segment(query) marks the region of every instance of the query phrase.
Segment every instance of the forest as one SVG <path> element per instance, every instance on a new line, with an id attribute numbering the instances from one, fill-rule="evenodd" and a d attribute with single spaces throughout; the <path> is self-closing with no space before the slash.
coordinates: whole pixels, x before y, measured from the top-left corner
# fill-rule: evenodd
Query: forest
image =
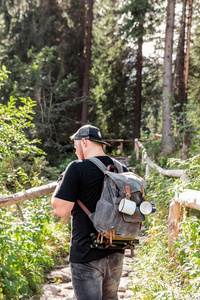
<path id="1" fill-rule="evenodd" d="M 180 233 L 173 246 L 173 254 L 169 255 L 167 248 L 168 217 L 170 204 L 177 190 L 190 189 L 200 191 L 200 16 L 200 3 L 196 0 L 42 0 L 0 0 L 0 179 L 0 198 L 32 188 L 41 186 L 55 181 L 71 161 L 76 159 L 73 142 L 68 138 L 83 124 L 91 124 L 99 127 L 104 140 L 128 140 L 132 142 L 124 142 L 123 155 L 129 156 L 131 171 L 145 178 L 145 165 L 136 159 L 132 143 L 136 138 L 144 144 L 149 157 L 162 168 L 184 170 L 189 179 L 186 183 L 176 178 L 160 175 L 156 169 L 151 169 L 147 179 L 146 197 L 156 204 L 156 213 L 148 217 L 144 223 L 146 240 L 136 254 L 137 258 L 134 262 L 133 299 L 141 300 L 158 299 L 175 300 L 200 299 L 200 214 L 198 210 L 182 208 L 182 220 L 180 224 Z M 53 215 L 49 194 L 9 206 L 0 205 L 0 299 L 39 299 L 42 285 L 47 279 L 46 273 L 56 264 L 62 263 L 63 256 L 69 250 L 70 232 L 70 224 Z M 107 154 L 116 157 L 120 155 L 119 144 L 113 141 L 106 149 Z"/>

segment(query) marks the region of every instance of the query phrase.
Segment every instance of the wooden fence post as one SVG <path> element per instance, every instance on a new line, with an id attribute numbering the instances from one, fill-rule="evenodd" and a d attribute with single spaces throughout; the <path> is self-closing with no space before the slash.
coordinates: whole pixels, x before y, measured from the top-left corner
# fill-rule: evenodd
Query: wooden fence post
<path id="1" fill-rule="evenodd" d="M 123 140 L 120 140 L 120 151 L 123 156 Z"/>
<path id="2" fill-rule="evenodd" d="M 168 250 L 170 255 L 173 253 L 172 249 L 174 242 L 175 238 L 178 236 L 179 232 L 179 226 L 181 219 L 181 209 L 180 204 L 177 203 L 172 200 L 171 204 L 170 205 L 168 223 Z"/>
<path id="3" fill-rule="evenodd" d="M 136 157 L 137 162 L 139 159 L 139 154 L 140 148 L 137 142 L 138 140 L 139 139 L 135 139 L 134 144 L 135 146 L 134 149 L 135 147 Z"/>

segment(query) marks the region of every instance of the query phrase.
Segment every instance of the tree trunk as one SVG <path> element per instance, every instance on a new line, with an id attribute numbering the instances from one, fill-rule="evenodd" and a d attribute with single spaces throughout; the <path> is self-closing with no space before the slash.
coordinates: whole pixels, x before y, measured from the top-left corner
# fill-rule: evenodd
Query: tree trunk
<path id="1" fill-rule="evenodd" d="M 176 76 L 174 87 L 177 87 L 178 92 L 178 96 L 177 101 L 179 105 L 177 107 L 177 112 L 178 118 L 183 111 L 183 107 L 185 95 L 185 89 L 184 70 L 184 64 L 185 54 L 184 50 L 185 42 L 185 28 L 186 10 L 186 6 L 187 0 L 183 0 L 182 16 L 181 21 L 181 26 L 180 30 L 179 41 L 177 51 L 177 55 L 175 71 L 175 78 Z"/>
<path id="2" fill-rule="evenodd" d="M 162 120 L 162 155 L 166 155 L 173 152 L 174 148 L 174 144 L 172 130 L 171 108 L 172 102 L 173 91 L 172 86 L 173 82 L 172 69 L 172 63 L 173 43 L 174 21 L 175 4 L 175 0 L 168 0 L 167 17 L 166 31 L 165 42 L 164 68 L 163 77 L 163 97 Z"/>
<path id="3" fill-rule="evenodd" d="M 81 100 L 81 98 L 83 94 L 83 85 L 84 77 L 85 59 L 84 49 L 85 43 L 85 34 L 86 26 L 85 22 L 86 22 L 85 17 L 86 11 L 85 4 L 85 0 L 81 0 L 80 22 L 80 26 L 79 31 L 80 31 L 79 38 L 79 53 L 78 72 L 78 87 L 79 89 L 78 96 Z M 82 102 L 78 103 L 77 120 L 80 121 L 81 121 L 82 115 Z"/>
<path id="4" fill-rule="evenodd" d="M 187 103 L 188 84 L 189 68 L 189 63 L 190 49 L 191 31 L 192 16 L 193 6 L 193 0 L 189 0 L 188 19 L 187 31 L 186 50 L 184 70 L 185 71 L 184 75 L 185 79 L 184 87 L 185 85 L 184 103 L 188 104 Z M 189 132 L 186 130 L 184 130 L 183 137 L 183 154 L 182 159 L 184 160 L 188 158 L 189 154 L 189 149 L 190 141 Z"/>
<path id="5" fill-rule="evenodd" d="M 93 12 L 93 6 L 94 0 L 88 0 L 89 4 L 88 13 L 87 28 L 87 32 L 86 51 L 85 70 L 84 76 L 83 89 L 83 94 L 82 113 L 82 124 L 83 124 L 87 123 L 88 113 L 88 105 L 89 89 L 90 77 L 90 73 L 91 53 L 92 36 L 92 32 Z"/>
<path id="6" fill-rule="evenodd" d="M 137 65 L 136 84 L 136 94 L 134 110 L 134 138 L 140 138 L 141 116 L 141 106 L 142 98 L 141 94 L 142 86 L 142 61 L 143 63 L 142 54 L 142 49 L 143 41 L 142 37 L 138 39 L 138 43 L 137 60 Z"/>
<path id="7" fill-rule="evenodd" d="M 188 85 L 189 65 L 189 61 L 190 49 L 191 31 L 192 16 L 193 8 L 193 0 L 189 0 L 188 18 L 187 31 L 186 49 L 185 62 L 185 103 L 187 103 L 187 99 Z"/>

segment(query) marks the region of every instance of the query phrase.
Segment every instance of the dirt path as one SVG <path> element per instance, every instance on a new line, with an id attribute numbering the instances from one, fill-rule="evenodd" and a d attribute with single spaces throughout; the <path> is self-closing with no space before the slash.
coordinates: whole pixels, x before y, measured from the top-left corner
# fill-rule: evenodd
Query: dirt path
<path id="1" fill-rule="evenodd" d="M 70 269 L 68 260 L 66 257 L 66 265 L 58 266 L 53 270 L 49 273 L 48 277 L 49 279 L 49 283 L 42 286 L 42 295 L 39 300 L 75 300 L 74 294 L 72 286 L 71 281 Z M 133 262 L 136 256 L 130 258 L 130 251 L 128 248 L 125 252 L 125 256 L 123 266 L 123 270 L 121 279 L 118 292 L 118 298 L 125 300 L 130 300 L 133 295 L 133 293 L 131 289 L 132 279 L 134 276 Z M 56 280 L 58 282 L 55 282 L 55 278 Z"/>

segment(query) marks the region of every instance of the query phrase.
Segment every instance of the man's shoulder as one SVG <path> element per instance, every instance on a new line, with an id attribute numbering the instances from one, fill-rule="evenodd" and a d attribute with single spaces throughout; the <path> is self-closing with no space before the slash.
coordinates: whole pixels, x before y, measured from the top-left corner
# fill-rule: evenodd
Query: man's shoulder
<path id="1" fill-rule="evenodd" d="M 71 163 L 72 167 L 73 168 L 81 171 L 83 170 L 84 172 L 90 170 L 90 171 L 94 169 L 94 165 L 96 170 L 96 165 L 94 162 L 89 159 L 91 158 L 84 158 L 86 159 L 79 160 L 75 160 Z M 113 164 L 112 160 L 109 156 L 105 155 L 106 156 L 95 156 L 106 166 L 110 165 L 108 164 Z"/>
<path id="2" fill-rule="evenodd" d="M 90 163 L 89 159 L 83 159 L 81 160 L 75 160 L 70 163 L 69 167 L 75 169 L 80 170 L 84 170 L 90 166 L 91 162 Z"/>
<path id="3" fill-rule="evenodd" d="M 90 158 L 91 157 L 80 160 L 75 160 L 70 163 L 73 164 L 77 166 L 86 164 L 90 164 L 91 162 Z M 96 158 L 102 161 L 107 161 L 111 163 L 112 162 L 112 158 L 110 156 L 106 155 L 104 156 L 95 156 Z"/>
<path id="4" fill-rule="evenodd" d="M 111 157 L 107 155 L 103 156 L 99 156 L 95 157 L 97 158 L 103 163 L 107 166 L 110 164 L 114 164 L 119 168 L 121 172 L 125 172 L 128 171 L 127 167 L 120 162 L 114 158 Z M 88 158 L 80 160 L 75 160 L 69 164 L 74 168 L 81 169 L 83 169 L 89 167 L 93 165 L 93 162 Z"/>

